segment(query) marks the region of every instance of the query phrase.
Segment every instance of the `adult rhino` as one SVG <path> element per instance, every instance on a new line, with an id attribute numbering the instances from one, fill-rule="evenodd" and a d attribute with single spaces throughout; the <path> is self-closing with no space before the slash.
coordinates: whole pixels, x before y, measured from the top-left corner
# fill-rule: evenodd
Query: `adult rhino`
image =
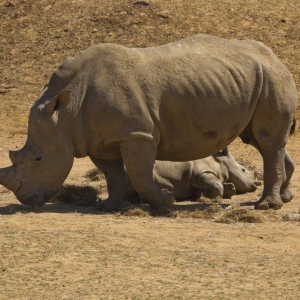
<path id="1" fill-rule="evenodd" d="M 256 209 L 278 209 L 292 198 L 288 185 L 295 166 L 285 149 L 297 104 L 297 91 L 292 76 L 270 49 L 256 41 L 229 40 L 205 35 L 198 35 L 162 46 L 140 49 L 111 44 L 102 44 L 89 48 L 78 55 L 65 61 L 55 72 L 30 111 L 27 142 L 21 150 L 8 152 L 13 165 L 0 170 L 0 183 L 13 191 L 20 202 L 38 208 L 49 200 L 62 184 L 70 171 L 74 158 L 89 156 L 95 164 L 104 172 L 107 179 L 115 178 L 113 186 L 108 186 L 109 198 L 101 203 L 101 209 L 114 210 L 121 206 L 125 179 L 124 163 L 134 188 L 141 196 L 146 198 L 157 213 L 167 213 L 174 201 L 172 194 L 158 188 L 153 179 L 153 167 L 155 160 L 186 161 L 206 157 L 226 147 L 239 135 L 244 142 L 256 147 L 264 159 L 264 190 L 261 198 L 255 205 Z"/>
<path id="2" fill-rule="evenodd" d="M 184 200 L 194 198 L 199 192 L 208 198 L 215 198 L 217 197 L 230 198 L 237 192 L 241 193 L 254 192 L 257 188 L 258 181 L 255 178 L 253 173 L 238 163 L 230 153 L 227 148 L 217 153 L 206 158 L 184 162 L 160 161 L 155 161 L 153 173 L 155 183 L 162 189 L 166 189 L 172 193 L 176 200 Z M 129 185 L 127 199 L 136 201 L 137 199 L 134 189 Z"/>

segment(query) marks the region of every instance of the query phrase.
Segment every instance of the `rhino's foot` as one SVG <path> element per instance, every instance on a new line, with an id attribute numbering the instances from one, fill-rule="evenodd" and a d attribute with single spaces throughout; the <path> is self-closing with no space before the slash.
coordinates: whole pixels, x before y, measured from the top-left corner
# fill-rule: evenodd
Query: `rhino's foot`
<path id="1" fill-rule="evenodd" d="M 175 201 L 175 198 L 172 193 L 167 190 L 163 190 L 165 200 L 164 198 L 165 205 L 169 208 L 173 208 L 172 207 Z"/>
<path id="2" fill-rule="evenodd" d="M 293 195 L 290 191 L 289 189 L 285 189 L 281 194 L 280 197 L 281 195 L 281 199 L 283 203 L 287 203 L 291 201 L 292 200 L 294 196 Z"/>
<path id="3" fill-rule="evenodd" d="M 223 198 L 230 198 L 234 195 L 236 194 L 236 190 L 234 184 L 232 183 L 223 183 L 224 190 L 223 194 Z"/>
<path id="4" fill-rule="evenodd" d="M 161 206 L 159 207 L 150 205 L 150 214 L 153 216 L 171 216 L 172 214 L 172 213 L 171 209 L 166 206 Z"/>
<path id="5" fill-rule="evenodd" d="M 113 202 L 109 200 L 99 200 L 95 207 L 95 209 L 102 211 L 109 212 L 118 212 L 126 209 L 129 207 L 127 202 Z"/>
<path id="6" fill-rule="evenodd" d="M 279 200 L 273 197 L 269 196 L 262 200 L 260 200 L 255 204 L 254 208 L 257 210 L 263 210 L 272 209 L 276 210 L 281 208 L 283 204 L 283 203 L 280 198 L 280 200 Z"/>
<path id="7" fill-rule="evenodd" d="M 152 215 L 159 216 L 170 216 L 171 214 L 171 209 L 175 201 L 175 200 L 174 196 L 170 192 L 166 190 L 162 190 L 163 194 L 163 197 L 161 201 L 156 201 L 154 204 L 153 201 L 150 205 L 150 212 Z"/>

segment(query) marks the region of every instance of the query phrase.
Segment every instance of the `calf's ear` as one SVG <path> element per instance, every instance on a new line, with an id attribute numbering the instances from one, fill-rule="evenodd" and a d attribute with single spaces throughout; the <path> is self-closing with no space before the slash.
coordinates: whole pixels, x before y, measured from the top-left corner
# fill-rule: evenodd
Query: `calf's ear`
<path id="1" fill-rule="evenodd" d="M 70 97 L 71 91 L 69 90 L 61 90 L 58 95 L 54 97 L 48 102 L 47 102 L 42 110 L 43 114 L 47 115 L 51 115 L 56 111 L 66 108 L 70 101 Z"/>

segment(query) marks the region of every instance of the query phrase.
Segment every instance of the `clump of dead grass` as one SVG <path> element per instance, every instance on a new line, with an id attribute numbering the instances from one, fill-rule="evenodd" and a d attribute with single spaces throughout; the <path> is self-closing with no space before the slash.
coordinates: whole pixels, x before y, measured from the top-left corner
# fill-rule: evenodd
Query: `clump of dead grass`
<path id="1" fill-rule="evenodd" d="M 300 220 L 300 213 L 287 213 L 282 216 L 282 221 L 287 222 L 291 222 L 289 221 L 295 222 L 299 222 Z"/>
<path id="2" fill-rule="evenodd" d="M 172 211 L 172 216 L 175 218 L 184 218 L 203 219 L 210 219 L 214 218 L 215 215 L 220 213 L 223 210 L 221 206 L 219 205 L 212 205 L 210 206 L 204 210 L 196 209 L 192 211 L 190 210 L 185 210 L 183 209 Z"/>
<path id="3" fill-rule="evenodd" d="M 60 201 L 69 204 L 84 206 L 95 206 L 97 201 L 97 190 L 90 186 L 83 186 L 67 185 L 63 185 L 60 190 L 59 190 L 55 196 L 55 201 Z"/>
<path id="4" fill-rule="evenodd" d="M 261 223 L 265 222 L 265 219 L 261 212 L 251 210 L 243 208 L 238 208 L 240 209 L 234 209 L 226 212 L 219 217 L 221 218 L 216 219 L 215 222 L 221 223 L 225 223 L 229 224 L 237 222 L 254 223 Z"/>
<path id="5" fill-rule="evenodd" d="M 197 209 L 193 211 L 181 210 L 176 210 L 171 212 L 171 216 L 174 218 L 189 218 L 202 219 L 204 218 L 204 214 L 202 210 Z"/>
<path id="6" fill-rule="evenodd" d="M 210 198 L 205 197 L 199 190 L 196 195 L 196 199 L 195 199 L 197 203 L 206 204 L 219 204 L 223 202 L 221 201 L 223 201 L 221 197 L 217 197 L 212 199 Z"/>
<path id="7" fill-rule="evenodd" d="M 282 219 L 282 215 L 281 217 L 280 213 L 276 210 L 269 209 L 261 212 L 265 218 L 268 222 L 280 222 Z"/>
<path id="8" fill-rule="evenodd" d="M 148 217 L 150 216 L 149 212 L 142 209 L 138 207 L 135 207 L 125 210 L 121 213 L 123 216 L 134 217 Z"/>
<path id="9" fill-rule="evenodd" d="M 95 168 L 92 169 L 86 172 L 85 177 L 86 178 L 90 181 L 97 182 L 105 179 L 104 175 L 102 173 L 99 169 Z"/>

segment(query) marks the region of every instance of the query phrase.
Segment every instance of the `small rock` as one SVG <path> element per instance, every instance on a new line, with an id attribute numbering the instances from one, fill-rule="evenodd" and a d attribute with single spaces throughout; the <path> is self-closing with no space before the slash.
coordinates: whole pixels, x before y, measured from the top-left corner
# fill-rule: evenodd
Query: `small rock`
<path id="1" fill-rule="evenodd" d="M 11 1 L 7 1 L 4 6 L 7 7 L 13 7 L 16 5 Z"/>
<path id="2" fill-rule="evenodd" d="M 46 11 L 52 8 L 52 5 L 49 5 L 45 7 L 44 10 L 45 11 Z"/>
<path id="3" fill-rule="evenodd" d="M 165 19 L 171 18 L 169 16 L 169 12 L 167 11 L 163 11 L 159 13 L 158 12 L 158 16 Z"/>
<path id="4" fill-rule="evenodd" d="M 150 4 L 150 2 L 148 1 L 138 1 L 134 2 L 134 5 L 138 5 L 149 6 Z"/>
<path id="5" fill-rule="evenodd" d="M 281 19 L 282 24 L 283 23 L 286 23 L 286 19 Z"/>
<path id="6" fill-rule="evenodd" d="M 98 30 L 97 29 L 93 29 L 92 32 L 93 33 L 98 32 Z"/>

